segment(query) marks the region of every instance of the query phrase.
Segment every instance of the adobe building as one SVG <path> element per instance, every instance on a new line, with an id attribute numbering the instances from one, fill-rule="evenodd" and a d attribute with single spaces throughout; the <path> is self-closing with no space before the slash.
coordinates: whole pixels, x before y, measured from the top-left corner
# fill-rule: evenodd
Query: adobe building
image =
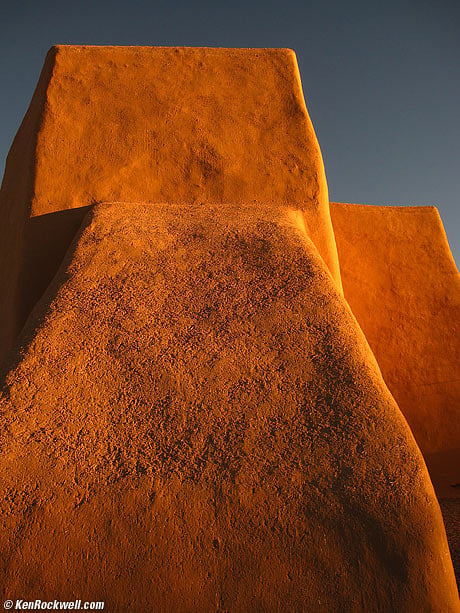
<path id="1" fill-rule="evenodd" d="M 408 611 L 460 611 L 458 593 L 439 501 L 448 498 L 456 514 L 458 431 L 459 279 L 436 210 L 330 205 L 320 149 L 304 101 L 295 54 L 286 49 L 241 49 L 57 46 L 49 51 L 35 94 L 9 154 L 0 196 L 0 310 L 3 386 L 0 398 L 0 474 L 5 497 L 0 503 L 1 594 L 5 597 L 72 600 L 77 592 L 115 611 Z"/>

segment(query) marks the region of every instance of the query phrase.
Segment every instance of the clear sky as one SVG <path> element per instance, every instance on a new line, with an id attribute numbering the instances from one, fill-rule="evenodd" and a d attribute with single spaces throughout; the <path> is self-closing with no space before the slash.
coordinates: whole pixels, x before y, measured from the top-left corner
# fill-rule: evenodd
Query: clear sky
<path id="1" fill-rule="evenodd" d="M 306 101 L 323 153 L 331 200 L 361 203 L 405 205 L 434 204 L 439 208 L 458 266 L 460 259 L 460 0 L 320 0 L 313 2 L 298 0 L 195 1 L 191 0 L 81 0 L 77 1 L 55 0 L 3 0 L 0 5 L 0 161 L 2 173 L 7 152 L 29 103 L 48 48 L 55 43 L 75 44 L 164 45 L 256 47 L 291 47 L 297 52 Z"/>

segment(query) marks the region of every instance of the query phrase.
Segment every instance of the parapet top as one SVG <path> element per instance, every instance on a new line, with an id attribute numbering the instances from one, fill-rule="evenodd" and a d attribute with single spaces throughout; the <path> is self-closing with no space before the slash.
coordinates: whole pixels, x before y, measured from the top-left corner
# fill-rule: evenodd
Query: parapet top
<path id="1" fill-rule="evenodd" d="M 120 47 L 57 45 L 50 50 L 34 97 L 15 144 L 18 175 L 11 182 L 24 181 L 24 158 L 30 159 L 30 200 L 27 204 L 31 217 L 106 201 L 179 203 L 185 205 L 203 202 L 287 206 L 302 210 L 310 237 L 338 279 L 338 265 L 329 213 L 327 187 L 320 149 L 305 105 L 295 53 L 289 49 L 253 49 L 196 47 Z M 32 143 L 33 147 L 26 156 L 22 145 Z"/>

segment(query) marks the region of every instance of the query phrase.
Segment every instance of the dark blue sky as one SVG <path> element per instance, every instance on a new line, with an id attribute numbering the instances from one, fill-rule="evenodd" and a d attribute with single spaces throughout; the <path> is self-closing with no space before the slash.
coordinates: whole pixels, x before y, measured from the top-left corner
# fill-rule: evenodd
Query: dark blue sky
<path id="1" fill-rule="evenodd" d="M 2 85 L 0 100 L 0 163 L 2 171 L 7 152 L 31 98 L 47 50 L 52 44 L 189 45 L 263 47 L 291 47 L 297 52 L 306 101 L 323 153 L 331 200 L 361 203 L 408 205 L 434 204 L 439 208 L 456 261 L 460 262 L 460 4 L 457 0 L 377 0 L 269 1 L 212 1 L 83 0 L 68 2 L 64 0 L 22 1 L 5 0 L 0 7 L 0 81 Z"/>

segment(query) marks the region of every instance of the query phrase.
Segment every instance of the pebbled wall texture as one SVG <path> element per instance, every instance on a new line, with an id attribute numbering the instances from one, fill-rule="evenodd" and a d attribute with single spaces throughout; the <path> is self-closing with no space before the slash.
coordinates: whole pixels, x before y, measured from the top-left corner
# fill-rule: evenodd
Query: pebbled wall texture
<path id="1" fill-rule="evenodd" d="M 329 212 L 328 192 L 320 149 L 304 101 L 295 53 L 287 49 L 243 49 L 56 46 L 49 51 L 34 97 L 9 154 L 0 197 L 0 225 L 9 236 L 0 249 L 1 286 L 5 288 L 0 306 L 5 315 L 0 322 L 0 347 L 8 347 L 24 323 L 25 317 L 56 271 L 45 272 L 43 263 L 28 255 L 37 251 L 33 226 L 24 245 L 24 220 L 106 201 L 173 202 L 187 207 L 202 203 L 284 204 L 300 209 L 310 236 L 339 284 L 338 261 Z M 58 217 L 65 236 L 76 229 L 63 213 Z M 32 295 L 36 277 L 46 277 L 44 288 Z"/>
<path id="2" fill-rule="evenodd" d="M 3 365 L 0 400 L 0 485 L 6 494 L 0 502 L 0 598 L 21 598 L 105 600 L 107 611 L 164 611 L 460 611 L 460 604 L 440 508 L 420 448 L 439 468 L 439 488 L 451 488 L 445 467 L 458 442 L 454 382 L 442 380 L 457 350 L 458 275 L 433 209 L 379 213 L 380 208 L 329 204 L 321 153 L 305 107 L 294 53 L 289 50 L 57 47 L 49 52 L 33 101 L 10 151 L 0 197 L 0 274 Z M 417 390 L 430 377 L 438 386 L 429 398 Z"/>

